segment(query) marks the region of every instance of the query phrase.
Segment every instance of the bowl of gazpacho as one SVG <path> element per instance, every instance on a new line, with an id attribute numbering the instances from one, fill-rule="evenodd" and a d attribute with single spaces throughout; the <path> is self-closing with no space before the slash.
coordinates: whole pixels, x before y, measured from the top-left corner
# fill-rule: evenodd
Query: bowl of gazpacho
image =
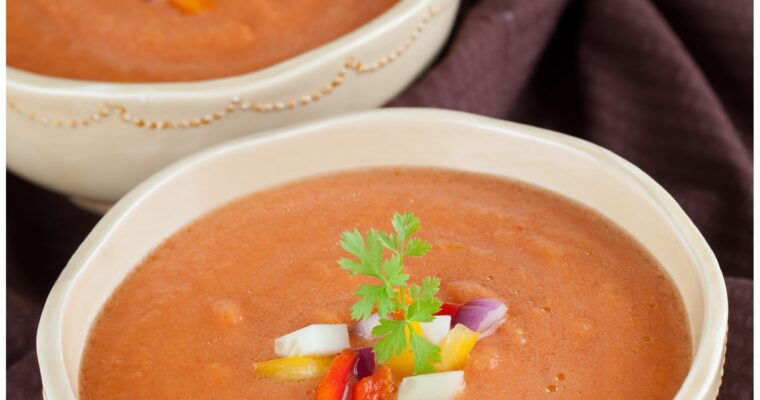
<path id="1" fill-rule="evenodd" d="M 199 149 L 237 137 L 311 119 L 377 107 L 396 96 L 430 63 L 449 36 L 460 0 L 320 0 L 296 1 L 196 0 L 65 1 L 13 0 L 8 2 L 7 53 L 7 124 L 8 168 L 23 177 L 91 205 L 114 202 L 141 181 L 168 164 Z"/>
<path id="2" fill-rule="evenodd" d="M 529 399 L 715 399 L 721 381 L 728 315 L 725 285 L 717 261 L 703 237 L 670 195 L 642 171 L 609 151 L 572 137 L 532 127 L 456 112 L 419 109 L 388 109 L 333 118 L 222 144 L 174 164 L 133 189 L 104 216 L 64 269 L 47 300 L 38 331 L 37 348 L 45 395 L 48 400 L 220 398 L 368 400 Z"/>

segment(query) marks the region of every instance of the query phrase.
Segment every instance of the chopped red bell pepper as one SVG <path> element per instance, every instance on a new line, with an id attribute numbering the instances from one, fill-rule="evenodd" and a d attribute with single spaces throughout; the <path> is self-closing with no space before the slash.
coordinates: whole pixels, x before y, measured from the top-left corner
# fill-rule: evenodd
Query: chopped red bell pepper
<path id="1" fill-rule="evenodd" d="M 358 356 L 353 350 L 347 349 L 334 358 L 326 375 L 317 387 L 315 394 L 316 400 L 343 400 L 347 387 L 349 381 L 353 375 Z"/>
<path id="2" fill-rule="evenodd" d="M 391 398 L 391 394 L 395 388 L 395 383 L 390 369 L 379 367 L 373 374 L 362 379 L 355 384 L 352 393 L 352 400 L 388 400 Z"/>
<path id="3" fill-rule="evenodd" d="M 441 315 L 447 315 L 451 316 L 452 326 L 454 326 L 454 322 L 459 311 L 462 305 L 450 303 L 442 303 L 441 308 L 439 312 L 435 314 L 436 316 Z"/>

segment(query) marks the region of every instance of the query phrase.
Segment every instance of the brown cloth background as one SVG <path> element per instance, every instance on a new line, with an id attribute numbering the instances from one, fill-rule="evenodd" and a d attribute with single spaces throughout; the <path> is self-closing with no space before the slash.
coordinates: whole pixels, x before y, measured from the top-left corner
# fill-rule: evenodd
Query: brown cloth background
<path id="1" fill-rule="evenodd" d="M 731 312 L 727 359 L 720 399 L 752 399 L 753 307 L 752 220 L 753 216 L 752 91 L 752 0 L 465 0 L 452 40 L 435 65 L 391 105 L 450 108 L 537 125 L 574 135 L 604 146 L 636 164 L 662 184 L 676 198 L 703 233 L 717 255 L 727 279 Z M 77 208 L 58 196 L 8 174 L 7 193 L 7 398 L 12 399 L 39 399 L 41 387 L 34 347 L 36 326 L 44 300 L 58 273 L 99 218 Z"/>

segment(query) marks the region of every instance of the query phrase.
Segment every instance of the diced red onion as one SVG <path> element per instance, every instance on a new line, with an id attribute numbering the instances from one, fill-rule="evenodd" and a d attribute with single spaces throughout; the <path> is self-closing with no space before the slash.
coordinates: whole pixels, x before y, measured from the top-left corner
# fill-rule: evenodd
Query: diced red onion
<path id="1" fill-rule="evenodd" d="M 501 318 L 492 324 L 482 332 L 480 334 L 478 338 L 478 339 L 482 339 L 487 337 L 490 336 L 495 333 L 498 328 L 506 322 L 506 318 Z"/>
<path id="2" fill-rule="evenodd" d="M 478 299 L 466 302 L 457 313 L 456 320 L 451 323 L 454 325 L 460 323 L 468 327 L 468 328 L 481 334 L 479 338 L 483 338 L 492 335 L 498 327 L 505 322 L 507 307 L 501 301 L 490 299 Z"/>
<path id="3" fill-rule="evenodd" d="M 373 374 L 375 370 L 375 355 L 371 347 L 368 347 L 355 350 L 358 355 L 357 363 L 355 368 L 355 372 L 358 381 L 365 377 Z"/>
<path id="4" fill-rule="evenodd" d="M 503 303 L 497 300 L 491 299 L 474 299 L 476 300 L 471 300 L 466 303 L 464 305 L 487 307 L 485 308 L 494 309 L 501 305 L 503 305 Z"/>

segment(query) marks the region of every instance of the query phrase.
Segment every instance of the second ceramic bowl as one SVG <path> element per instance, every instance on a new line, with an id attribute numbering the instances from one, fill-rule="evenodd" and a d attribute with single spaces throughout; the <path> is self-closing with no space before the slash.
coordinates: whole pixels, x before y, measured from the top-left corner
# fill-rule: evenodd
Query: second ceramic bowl
<path id="1" fill-rule="evenodd" d="M 69 80 L 42 76 L 8 68 L 7 91 L 9 109 L 7 123 L 7 162 L 9 169 L 38 184 L 85 201 L 111 203 L 117 200 L 135 185 L 169 163 L 205 147 L 240 136 L 315 118 L 378 107 L 393 98 L 429 64 L 449 35 L 460 0 L 401 0 L 396 6 L 359 29 L 328 44 L 266 69 L 231 78 L 184 83 L 138 84 L 115 84 Z"/>

